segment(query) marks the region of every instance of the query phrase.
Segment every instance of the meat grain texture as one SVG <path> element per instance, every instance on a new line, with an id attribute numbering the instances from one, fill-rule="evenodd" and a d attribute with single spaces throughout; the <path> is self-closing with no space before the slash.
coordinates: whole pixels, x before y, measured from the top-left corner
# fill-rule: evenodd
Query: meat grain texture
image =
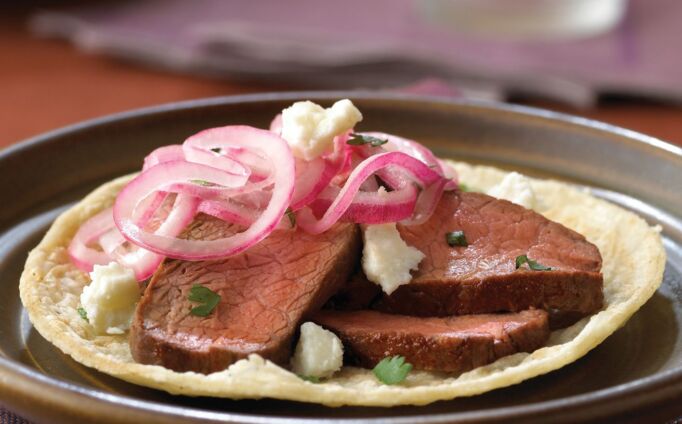
<path id="1" fill-rule="evenodd" d="M 520 352 L 531 352 L 543 346 L 549 337 L 548 314 L 541 310 L 530 310 L 517 313 L 456 316 L 443 318 L 426 318 L 387 314 L 374 311 L 338 311 L 324 310 L 314 316 L 313 321 L 337 334 L 343 342 L 346 355 L 350 362 L 370 369 L 386 357 L 401 355 L 417 369 L 461 373 L 493 362 L 502 357 Z"/>
<path id="2" fill-rule="evenodd" d="M 584 316 L 600 310 L 603 305 L 603 278 L 600 272 L 602 260 L 599 250 L 582 235 L 521 206 L 479 193 L 451 192 L 444 195 L 432 217 L 424 224 L 413 226 L 397 225 L 403 239 L 426 254 L 410 284 L 399 287 L 391 296 L 384 296 L 377 309 L 394 313 L 423 316 L 440 316 L 487 313 L 506 311 L 516 312 L 530 308 L 576 312 Z M 515 266 L 516 256 L 525 255 L 543 265 L 551 267 L 552 271 L 534 271 L 524 266 L 517 270 Z M 463 231 L 469 246 L 449 246 L 445 240 L 445 234 L 451 231 Z"/>
<path id="3" fill-rule="evenodd" d="M 179 260 L 166 260 L 153 276 L 139 304 L 131 327 L 130 344 L 134 359 L 140 363 L 161 365 L 172 370 L 208 373 L 225 369 L 231 364 L 254 353 L 279 364 L 287 364 L 291 355 L 292 339 L 303 319 L 320 308 L 348 277 L 356 265 L 360 249 L 359 232 L 355 224 L 339 224 L 323 234 L 311 235 L 295 230 L 277 230 L 264 240 L 240 255 L 220 260 L 191 262 Z M 201 214 L 185 233 L 186 238 L 210 240 L 233 234 L 237 229 L 223 221 Z M 191 307 L 198 306 L 188 300 L 189 291 L 194 284 L 205 286 L 219 294 L 221 301 L 209 316 L 201 317 L 190 314 Z"/>

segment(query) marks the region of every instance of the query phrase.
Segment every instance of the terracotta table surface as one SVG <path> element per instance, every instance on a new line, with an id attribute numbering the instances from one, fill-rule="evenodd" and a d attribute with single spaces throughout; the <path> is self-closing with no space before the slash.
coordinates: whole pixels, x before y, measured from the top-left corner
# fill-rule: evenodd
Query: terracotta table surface
<path id="1" fill-rule="evenodd" d="M 175 74 L 145 68 L 100 56 L 84 54 L 65 42 L 32 37 L 24 28 L 22 23 L 16 20 L 0 23 L 0 56 L 3 64 L 0 68 L 0 147 L 4 147 L 34 135 L 83 120 L 130 109 L 162 103 L 213 96 L 298 88 L 268 86 L 264 84 L 248 84 Z M 579 110 L 543 103 L 538 105 L 611 123 L 655 136 L 670 142 L 682 144 L 682 106 L 626 101 L 605 103 L 592 110 Z"/>

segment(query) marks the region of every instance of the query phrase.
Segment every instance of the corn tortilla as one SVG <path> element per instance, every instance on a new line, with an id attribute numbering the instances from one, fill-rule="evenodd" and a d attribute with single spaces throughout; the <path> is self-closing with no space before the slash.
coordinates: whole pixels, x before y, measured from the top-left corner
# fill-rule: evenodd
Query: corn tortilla
<path id="1" fill-rule="evenodd" d="M 643 219 L 630 212 L 565 183 L 549 180 L 532 180 L 532 188 L 548 207 L 542 214 L 582 234 L 599 248 L 603 257 L 605 309 L 569 327 L 552 333 L 547 346 L 530 353 L 519 353 L 457 376 L 413 370 L 403 384 L 392 386 L 381 385 L 369 370 L 346 366 L 331 379 L 317 384 L 302 380 L 292 373 L 256 355 L 237 362 L 224 371 L 206 375 L 190 372 L 180 373 L 158 366 L 140 364 L 133 361 L 126 335 L 97 336 L 78 314 L 79 295 L 90 278 L 71 264 L 66 251 L 68 244 L 80 225 L 89 217 L 112 204 L 117 193 L 133 176 L 129 175 L 104 184 L 58 218 L 37 247 L 30 252 L 20 283 L 20 295 L 32 323 L 42 336 L 80 363 L 129 382 L 181 395 L 222 397 L 236 399 L 266 397 L 324 404 L 330 406 L 353 405 L 371 406 L 424 405 L 432 402 L 479 394 L 498 388 L 510 386 L 557 369 L 580 358 L 620 327 L 651 297 L 661 283 L 666 259 L 658 228 L 649 226 Z M 484 191 L 501 181 L 507 172 L 498 169 L 452 162 L 459 173 L 460 180 L 469 186 Z"/>

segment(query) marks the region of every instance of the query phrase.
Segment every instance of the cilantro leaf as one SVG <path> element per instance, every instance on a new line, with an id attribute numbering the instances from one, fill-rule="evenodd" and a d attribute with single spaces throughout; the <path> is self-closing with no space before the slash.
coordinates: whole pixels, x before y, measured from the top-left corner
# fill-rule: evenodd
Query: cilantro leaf
<path id="1" fill-rule="evenodd" d="M 191 179 L 190 182 L 195 184 L 208 187 L 215 186 L 216 184 L 210 182 L 205 180 L 197 179 Z"/>
<path id="2" fill-rule="evenodd" d="M 78 313 L 82 319 L 89 323 L 89 318 L 88 318 L 86 310 L 82 307 L 78 307 L 77 310 Z"/>
<path id="3" fill-rule="evenodd" d="M 352 145 L 369 145 L 372 147 L 378 147 L 384 144 L 388 143 L 388 139 L 383 139 L 368 135 L 361 134 L 355 133 L 351 133 L 351 137 L 347 142 L 347 144 Z"/>
<path id="4" fill-rule="evenodd" d="M 305 381 L 311 382 L 316 384 L 321 382 L 321 380 L 319 377 L 313 376 L 298 375 L 298 377 Z"/>
<path id="5" fill-rule="evenodd" d="M 412 365 L 405 362 L 405 357 L 401 356 L 394 356 L 392 357 L 386 357 L 373 368 L 373 372 L 377 379 L 383 383 L 389 385 L 397 384 L 405 380 L 408 374 L 412 369 Z"/>
<path id="6" fill-rule="evenodd" d="M 474 191 L 470 186 L 464 183 L 460 182 L 459 185 L 459 190 L 463 192 L 470 192 Z"/>
<path id="7" fill-rule="evenodd" d="M 215 292 L 204 286 L 195 283 L 190 290 L 188 300 L 201 303 L 200 306 L 193 307 L 190 311 L 192 315 L 204 317 L 208 316 L 220 302 L 220 296 Z"/>
<path id="8" fill-rule="evenodd" d="M 285 212 L 285 214 L 288 218 L 290 222 L 292 228 L 296 226 L 296 216 L 293 210 L 289 207 L 288 207 Z"/>
<path id="9" fill-rule="evenodd" d="M 449 232 L 445 234 L 445 238 L 448 245 L 453 247 L 456 246 L 464 246 L 464 247 L 468 246 L 468 242 L 463 231 L 459 230 L 460 231 L 455 231 Z"/>
<path id="10" fill-rule="evenodd" d="M 516 269 L 518 269 L 524 264 L 528 264 L 529 269 L 536 271 L 548 271 L 553 269 L 548 266 L 543 265 L 533 260 L 528 258 L 527 255 L 521 255 L 517 256 L 515 261 Z"/>

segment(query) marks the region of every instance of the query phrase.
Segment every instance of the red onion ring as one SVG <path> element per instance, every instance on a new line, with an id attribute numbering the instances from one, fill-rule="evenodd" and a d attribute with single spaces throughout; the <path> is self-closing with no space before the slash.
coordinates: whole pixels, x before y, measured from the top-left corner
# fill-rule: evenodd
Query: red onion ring
<path id="1" fill-rule="evenodd" d="M 341 218 L 352 203 L 362 184 L 366 179 L 376 172 L 391 165 L 399 166 L 411 175 L 420 186 L 425 188 L 444 179 L 441 175 L 419 160 L 401 152 L 388 152 L 371 156 L 359 164 L 351 173 L 348 179 L 336 198 L 329 207 L 323 216 L 318 221 L 309 208 L 303 209 L 299 212 L 297 221 L 299 226 L 307 232 L 314 234 L 319 234 L 329 229 Z"/>
<path id="2" fill-rule="evenodd" d="M 211 162 L 218 167 L 223 163 L 228 164 L 221 159 L 228 159 L 237 163 L 241 166 L 246 166 L 254 181 L 259 181 L 267 177 L 271 174 L 269 161 L 267 159 L 267 154 L 261 150 L 257 153 L 253 151 L 259 148 L 256 146 L 247 146 L 232 144 L 227 144 L 221 139 L 220 128 L 236 128 L 241 127 L 261 131 L 255 128 L 244 126 L 229 126 L 204 130 L 186 139 L 182 146 L 183 150 L 185 154 L 190 153 L 190 156 L 203 158 L 207 160 L 212 156 L 222 160 Z M 197 152 L 205 152 L 205 155 L 193 155 Z"/>
<path id="3" fill-rule="evenodd" d="M 142 170 L 145 170 L 151 167 L 160 163 L 172 161 L 184 160 L 184 153 L 181 145 L 168 145 L 157 148 L 145 157 Z"/>
<path id="4" fill-rule="evenodd" d="M 453 181 L 447 183 L 445 190 L 453 190 L 457 187 L 456 174 L 453 169 L 435 156 L 432 151 L 416 141 L 394 135 L 381 132 L 366 132 L 361 134 L 367 135 L 381 139 L 388 140 L 388 142 L 382 146 L 385 151 L 399 151 L 407 154 L 423 162 L 431 167 L 441 175 Z"/>
<path id="5" fill-rule="evenodd" d="M 278 224 L 291 200 L 295 182 L 295 170 L 294 159 L 287 143 L 274 133 L 245 126 L 227 126 L 203 131 L 189 138 L 184 144 L 207 149 L 237 147 L 260 150 L 270 158 L 274 183 L 269 203 L 260 215 L 247 230 L 226 238 L 215 240 L 185 240 L 166 235 L 146 232 L 135 223 L 132 217 L 139 200 L 174 183 L 180 183 L 194 179 L 199 179 L 229 187 L 235 182 L 227 179 L 224 171 L 202 165 L 185 162 L 169 162 L 156 165 L 134 179 L 119 194 L 114 207 L 114 221 L 125 238 L 135 244 L 157 253 L 179 259 L 196 260 L 213 259 L 233 255 L 243 251 L 268 236 Z"/>
<path id="6" fill-rule="evenodd" d="M 175 200 L 173 207 L 167 217 L 153 234 L 164 237 L 177 237 L 191 222 L 196 214 L 199 203 L 199 199 L 186 194 L 178 194 Z M 142 248 L 136 247 L 132 251 L 126 252 L 122 252 L 120 248 L 114 251 L 112 255 L 120 264 L 129 268 L 133 269 L 137 280 L 140 281 L 147 279 L 153 274 L 163 260 L 164 256 Z"/>
<path id="7" fill-rule="evenodd" d="M 83 224 L 81 226 L 71 241 L 67 250 L 72 262 L 80 269 L 86 272 L 92 272 L 94 265 L 106 265 L 110 263 L 111 259 L 107 253 L 103 251 L 96 250 L 88 246 L 113 227 L 112 208 L 107 208 L 92 217 Z"/>
<path id="8" fill-rule="evenodd" d="M 260 211 L 230 202 L 220 201 L 204 200 L 199 204 L 198 212 L 204 213 L 222 220 L 228 222 L 240 225 L 247 227 L 253 224 L 257 215 Z"/>
<path id="9" fill-rule="evenodd" d="M 185 143 L 182 148 L 186 161 L 207 165 L 236 175 L 243 176 L 246 182 L 249 178 L 251 173 L 250 169 L 234 159 L 226 155 L 221 154 L 208 149 L 196 147 Z"/>
<path id="10" fill-rule="evenodd" d="M 287 143 L 280 137 L 282 121 L 278 114 L 267 131 L 245 126 L 232 126 L 209 129 L 190 137 L 181 145 L 164 146 L 155 150 L 145 158 L 142 172 L 121 191 L 113 208 L 101 212 L 84 223 L 69 245 L 69 255 L 78 268 L 90 272 L 95 264 L 107 264 L 113 260 L 133 269 L 138 280 L 148 279 L 166 256 L 188 260 L 214 259 L 237 254 L 263 239 L 276 228 L 289 228 L 291 224 L 284 215 L 287 206 L 297 213 L 297 222 L 308 233 L 322 233 L 340 220 L 369 224 L 400 222 L 406 225 L 421 223 L 431 216 L 444 190 L 456 188 L 456 175 L 451 167 L 441 161 L 429 150 L 415 141 L 383 133 L 364 133 L 390 141 L 382 147 L 348 146 L 350 131 L 335 137 L 333 152 L 310 161 L 294 159 Z M 199 212 L 245 227 L 246 231 L 218 240 L 188 240 L 176 238 Z M 374 175 L 378 176 L 391 191 L 381 191 Z M 152 219 L 161 221 L 153 232 L 147 228 Z M 172 207 L 165 201 L 172 192 L 176 194 Z"/>
<path id="11" fill-rule="evenodd" d="M 415 208 L 418 192 L 414 185 L 410 184 L 398 190 L 379 194 L 375 191 L 358 191 L 354 197 L 352 202 L 339 220 L 347 222 L 353 222 L 363 224 L 378 224 L 390 222 L 397 222 L 411 217 Z M 310 206 L 314 214 L 318 216 L 323 215 L 340 193 L 340 189 L 336 187 L 328 187 Z"/>

